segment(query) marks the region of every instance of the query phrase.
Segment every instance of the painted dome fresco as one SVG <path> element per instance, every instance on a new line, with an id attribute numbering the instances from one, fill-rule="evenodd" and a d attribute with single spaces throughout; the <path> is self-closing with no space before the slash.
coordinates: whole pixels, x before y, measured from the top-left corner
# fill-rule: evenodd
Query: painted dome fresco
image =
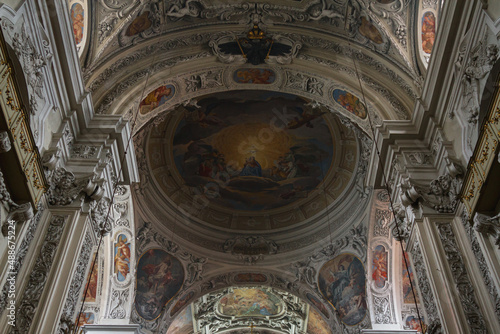
<path id="1" fill-rule="evenodd" d="M 287 227 L 312 217 L 338 198 L 348 184 L 356 165 L 357 147 L 355 141 L 342 141 L 342 136 L 347 132 L 333 114 L 321 108 L 312 108 L 308 101 L 295 95 L 268 91 L 232 91 L 202 97 L 193 105 L 179 106 L 173 112 L 167 113 L 149 135 L 146 154 L 149 166 L 161 196 L 183 213 L 218 227 L 245 230 L 263 230 Z M 286 213 L 291 211 L 295 212 L 293 217 Z"/>

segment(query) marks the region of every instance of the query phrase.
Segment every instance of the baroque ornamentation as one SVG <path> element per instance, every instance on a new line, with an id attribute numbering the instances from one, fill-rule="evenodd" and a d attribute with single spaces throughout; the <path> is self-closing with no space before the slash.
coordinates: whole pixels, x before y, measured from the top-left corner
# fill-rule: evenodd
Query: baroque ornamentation
<path id="1" fill-rule="evenodd" d="M 487 73 L 489 73 L 499 56 L 499 50 L 497 45 L 491 44 L 487 44 L 487 34 L 485 34 L 483 38 L 471 51 L 464 69 L 463 80 L 463 93 L 462 108 L 469 114 L 469 123 L 476 124 L 478 119 L 480 103 L 480 85 L 479 81 L 485 77 Z"/>
<path id="2" fill-rule="evenodd" d="M 480 213 L 476 213 L 474 217 L 474 229 L 479 232 L 489 236 L 493 237 L 498 248 L 500 249 L 500 213 L 494 216 L 489 216 L 485 214 Z"/>
<path id="3" fill-rule="evenodd" d="M 470 243 L 471 243 L 471 248 L 473 252 L 478 263 L 481 275 L 490 295 L 495 308 L 495 312 L 500 319 L 500 296 L 496 287 L 493 281 L 493 278 L 485 258 L 474 229 L 468 221 L 466 212 L 463 213 L 462 220 L 463 224 Z"/>
<path id="4" fill-rule="evenodd" d="M 245 237 L 240 236 L 235 238 L 229 239 L 224 243 L 223 248 L 224 252 L 230 253 L 240 259 L 246 264 L 255 264 L 259 260 L 263 260 L 265 255 L 277 254 L 278 250 L 278 245 L 274 241 L 265 239 L 264 237 L 260 236 L 255 237 L 251 236 Z"/>
<path id="5" fill-rule="evenodd" d="M 295 283 L 304 283 L 310 286 L 313 290 L 318 291 L 316 279 L 317 271 L 316 267 L 328 260 L 333 258 L 339 254 L 345 249 L 350 248 L 358 253 L 362 262 L 366 259 L 367 239 L 367 228 L 361 224 L 356 227 L 353 227 L 346 236 L 338 239 L 333 243 L 314 253 L 304 261 L 299 261 L 292 264 L 292 271 L 295 272 Z"/>
<path id="6" fill-rule="evenodd" d="M 174 255 L 181 260 L 186 267 L 186 277 L 183 285 L 183 289 L 186 289 L 196 282 L 202 280 L 203 267 L 206 262 L 206 258 L 199 258 L 185 251 L 180 250 L 178 245 L 153 230 L 150 222 L 145 222 L 142 227 L 138 231 L 136 237 L 136 252 L 138 256 L 143 253 L 146 249 L 153 244 L 157 244 L 162 249 Z"/>
<path id="7" fill-rule="evenodd" d="M 118 96 L 122 95 L 126 90 L 135 85 L 141 80 L 146 78 L 150 72 L 156 72 L 165 68 L 171 67 L 181 62 L 204 58 L 212 56 L 212 53 L 208 51 L 204 51 L 195 55 L 184 55 L 158 62 L 150 69 L 144 69 L 136 72 L 124 80 L 121 81 L 114 89 L 110 90 L 96 109 L 96 114 L 103 114 L 107 113 L 110 107 Z M 190 84 L 194 87 L 198 87 L 195 85 L 214 85 L 219 86 L 223 83 L 217 81 L 218 85 L 216 84 L 208 78 L 198 78 L 191 78 L 194 82 Z M 209 81 L 202 81 L 206 79 Z"/>
<path id="8" fill-rule="evenodd" d="M 486 325 L 478 304 L 472 283 L 465 267 L 465 263 L 457 242 L 450 223 L 442 223 L 437 225 L 440 237 L 452 274 L 455 284 L 470 330 L 474 333 L 487 333 Z"/>
<path id="9" fill-rule="evenodd" d="M 284 85 L 289 88 L 299 90 L 311 94 L 319 96 L 323 96 L 323 87 L 326 85 L 323 81 L 317 78 L 313 77 L 300 73 L 293 73 L 287 70 L 287 81 Z"/>
<path id="10" fill-rule="evenodd" d="M 375 315 L 375 324 L 392 324 L 396 322 L 393 316 L 393 313 L 389 297 L 385 296 L 383 297 L 373 296 L 373 300 Z"/>
<path id="11" fill-rule="evenodd" d="M 401 184 L 402 191 L 401 198 L 401 203 L 406 207 L 415 203 L 420 198 L 422 199 L 422 203 L 441 213 L 449 213 L 454 212 L 458 203 L 460 191 L 463 179 L 462 180 L 463 173 L 462 168 L 457 164 L 448 159 L 447 172 L 431 182 L 429 186 L 425 187 L 417 185 L 412 185 L 410 180 Z"/>
<path id="12" fill-rule="evenodd" d="M 10 193 L 7 188 L 3 174 L 0 170 L 0 204 L 7 210 L 8 214 L 2 227 L 2 234 L 7 237 L 7 225 L 9 220 L 14 220 L 18 222 L 24 222 L 29 220 L 34 216 L 33 209 L 30 202 L 19 204 L 15 203 L 12 199 Z"/>
<path id="13" fill-rule="evenodd" d="M 201 90 L 213 88 L 217 87 L 222 86 L 222 70 L 216 71 L 211 71 L 213 70 L 201 73 L 194 74 L 184 79 L 186 87 L 186 92 L 195 92 Z"/>
<path id="14" fill-rule="evenodd" d="M 76 270 L 73 275 L 69 289 L 61 316 L 59 326 L 59 332 L 64 332 L 64 331 L 68 324 L 74 323 L 75 309 L 80 301 L 82 286 L 85 280 L 86 271 L 89 264 L 91 252 L 93 247 L 93 242 L 89 232 L 87 229 L 78 260 Z"/>
<path id="15" fill-rule="evenodd" d="M 306 332 L 305 324 L 307 305 L 306 303 L 288 292 L 280 291 L 269 287 L 257 289 L 267 290 L 270 294 L 279 296 L 286 306 L 279 314 L 270 316 L 273 321 L 269 321 L 268 317 L 255 317 L 251 319 L 247 317 L 233 317 L 224 315 L 217 311 L 218 302 L 226 295 L 232 292 L 232 288 L 227 288 L 221 291 L 210 293 L 194 303 L 195 306 L 194 319 L 197 323 L 198 328 L 202 328 L 208 326 L 210 332 L 217 332 L 221 330 L 244 327 L 248 327 L 252 324 L 257 327 L 273 329 L 292 334 L 297 331 Z"/>
<path id="16" fill-rule="evenodd" d="M 7 131 L 0 131 L 0 153 L 4 153 L 10 151 L 11 147 L 11 142 Z"/>
<path id="17" fill-rule="evenodd" d="M 49 60 L 38 52 L 35 48 L 31 39 L 25 32 L 24 26 L 22 26 L 19 33 L 14 33 L 12 40 L 12 46 L 19 60 L 22 65 L 24 74 L 29 87 L 31 88 L 32 94 L 36 95 L 40 99 L 44 98 L 43 89 L 44 91 L 44 78 L 43 69 Z M 33 95 L 30 99 L 30 105 L 33 113 L 35 113 L 37 108 L 36 99 L 33 100 Z"/>
<path id="18" fill-rule="evenodd" d="M 441 333 L 440 329 L 441 325 L 440 315 L 437 309 L 434 294 L 430 285 L 429 279 L 427 274 L 426 265 L 423 260 L 422 252 L 420 246 L 418 239 L 417 239 L 413 247 L 413 251 L 411 252 L 414 266 L 424 306 L 426 310 L 428 317 L 428 324 L 434 324 L 435 330 L 435 334 Z"/>
<path id="19" fill-rule="evenodd" d="M 20 272 L 22 266 L 26 255 L 28 250 L 31 243 L 34 238 L 37 228 L 45 209 L 45 207 L 40 203 L 36 214 L 34 218 L 30 220 L 24 237 L 20 245 L 16 251 L 16 256 L 13 268 L 12 267 L 11 272 Z M 0 298 L 0 314 L 2 314 L 7 304 L 8 285 L 4 284 Z"/>
<path id="20" fill-rule="evenodd" d="M 383 237 L 389 237 L 389 225 L 391 221 L 392 216 L 392 212 L 389 210 L 384 210 L 376 209 L 375 218 L 375 223 L 373 233 L 374 237 L 380 236 Z"/>
<path id="21" fill-rule="evenodd" d="M 126 316 L 126 312 L 124 306 L 128 301 L 129 295 L 129 289 L 123 290 L 118 290 L 112 289 L 111 298 L 111 305 L 109 314 L 107 318 L 116 319 L 124 319 Z"/>
<path id="22" fill-rule="evenodd" d="M 110 202 L 109 198 L 103 198 L 99 201 L 92 201 L 90 204 L 90 216 L 93 230 L 96 236 L 104 235 L 108 233 L 112 230 L 112 223 L 114 220 L 111 215 Z"/>
<path id="23" fill-rule="evenodd" d="M 74 174 L 62 167 L 56 167 L 50 176 L 50 187 L 48 193 L 48 200 L 51 205 L 66 205 L 70 204 L 80 196 L 84 197 L 86 195 L 95 200 L 99 200 L 102 196 L 104 192 L 102 187 L 103 179 L 98 179 L 95 175 L 87 179 L 77 179 Z"/>
<path id="24" fill-rule="evenodd" d="M 33 269 L 31 273 L 22 299 L 19 304 L 16 316 L 16 326 L 11 328 L 10 333 L 19 334 L 28 332 L 34 315 L 37 310 L 39 302 L 52 266 L 61 237 L 67 218 L 66 216 L 53 216 L 48 228 L 46 235 Z"/>
<path id="25" fill-rule="evenodd" d="M 70 155 L 71 158 L 81 158 L 86 159 L 97 158 L 97 157 L 99 153 L 99 147 L 97 146 L 93 146 L 80 144 L 78 145 L 72 145 Z"/>

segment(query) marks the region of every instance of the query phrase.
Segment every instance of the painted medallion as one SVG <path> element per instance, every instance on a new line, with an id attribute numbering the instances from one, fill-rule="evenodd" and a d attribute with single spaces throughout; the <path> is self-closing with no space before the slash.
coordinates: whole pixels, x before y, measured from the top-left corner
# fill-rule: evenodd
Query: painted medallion
<path id="1" fill-rule="evenodd" d="M 351 113 L 363 119 L 367 118 L 367 113 L 365 105 L 360 101 L 358 97 L 344 90 L 338 89 L 333 90 L 333 97 L 335 101 L 339 104 L 345 109 Z"/>
<path id="2" fill-rule="evenodd" d="M 145 252 L 138 261 L 137 268 L 137 281 L 135 303 L 136 310 L 141 317 L 147 320 L 152 320 L 157 318 L 161 313 L 165 304 L 175 296 L 182 286 L 184 279 L 184 271 L 182 265 L 178 259 L 164 251 L 160 249 L 152 249 Z"/>
<path id="3" fill-rule="evenodd" d="M 153 91 L 148 94 L 141 102 L 139 106 L 139 110 L 142 115 L 146 114 L 159 107 L 165 103 L 173 97 L 175 93 L 175 87 L 172 85 L 164 85 L 166 86 L 161 86 L 157 88 Z"/>
<path id="4" fill-rule="evenodd" d="M 345 253 L 338 256 L 324 264 L 319 273 L 318 279 L 319 288 L 324 297 L 334 306 L 338 313 L 340 318 L 346 325 L 353 326 L 361 322 L 364 318 L 367 312 L 366 296 L 365 287 L 366 280 L 364 267 L 361 261 L 355 256 L 351 254 Z"/>

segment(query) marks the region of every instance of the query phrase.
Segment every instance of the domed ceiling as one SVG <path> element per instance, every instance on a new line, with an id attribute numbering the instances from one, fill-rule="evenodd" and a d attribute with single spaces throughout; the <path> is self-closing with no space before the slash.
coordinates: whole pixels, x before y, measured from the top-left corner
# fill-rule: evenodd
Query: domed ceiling
<path id="1" fill-rule="evenodd" d="M 144 155 L 138 150 L 140 165 L 144 166 L 144 176 L 151 179 L 151 192 L 143 192 L 138 200 L 169 229 L 179 222 L 189 222 L 191 229 L 202 229 L 217 230 L 223 234 L 230 231 L 248 232 L 299 229 L 314 231 L 328 218 L 332 218 L 341 211 L 336 209 L 350 204 L 350 196 L 356 196 L 354 175 L 360 161 L 356 131 L 342 124 L 339 117 L 324 108 L 314 108 L 308 100 L 295 95 L 268 91 L 242 90 L 208 95 L 198 99 L 195 105 L 180 106 L 171 112 L 165 114 L 142 131 L 138 145 L 144 147 Z M 175 222 L 161 220 L 160 212 L 174 218 Z"/>
<path id="2" fill-rule="evenodd" d="M 355 142 L 342 141 L 340 124 L 332 114 L 307 106 L 307 101 L 294 95 L 263 91 L 234 91 L 209 96 L 199 99 L 197 107 L 181 107 L 169 114 L 156 130 L 150 134 L 147 154 L 151 171 L 162 193 L 179 208 L 190 211 L 194 216 L 216 226 L 234 229 L 271 229 L 290 226 L 314 215 L 320 207 L 310 208 L 310 202 L 330 202 L 338 197 L 348 184 L 355 167 L 357 151 Z M 284 219 L 288 211 L 303 212 L 294 219 Z"/>

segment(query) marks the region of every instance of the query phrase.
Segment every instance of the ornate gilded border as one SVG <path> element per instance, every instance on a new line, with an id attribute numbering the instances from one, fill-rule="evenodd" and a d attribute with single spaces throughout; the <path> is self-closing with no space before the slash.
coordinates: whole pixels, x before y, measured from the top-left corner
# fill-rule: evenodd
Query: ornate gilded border
<path id="1" fill-rule="evenodd" d="M 43 195 L 47 190 L 48 186 L 43 169 L 39 152 L 36 146 L 29 123 L 29 115 L 23 106 L 20 96 L 19 89 L 15 81 L 13 66 L 7 52 L 6 43 L 2 32 L 0 30 L 0 108 L 6 121 L 20 165 L 26 177 L 26 183 L 30 193 L 31 199 L 35 208 Z"/>

